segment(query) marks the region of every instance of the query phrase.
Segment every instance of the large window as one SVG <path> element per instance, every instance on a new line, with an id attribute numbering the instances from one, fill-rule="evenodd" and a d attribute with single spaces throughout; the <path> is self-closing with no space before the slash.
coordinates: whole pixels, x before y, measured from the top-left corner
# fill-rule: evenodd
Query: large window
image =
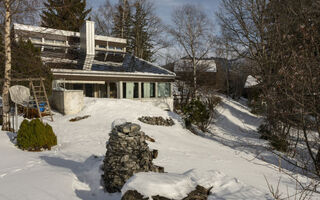
<path id="1" fill-rule="evenodd" d="M 126 93 L 126 82 L 123 82 L 122 85 L 123 89 L 122 92 L 123 94 L 122 93 L 122 98 L 127 98 Z"/>
<path id="2" fill-rule="evenodd" d="M 154 89 L 156 89 L 155 85 L 157 84 L 153 83 L 150 83 L 150 97 L 152 98 L 156 97 L 156 90 Z"/>
<path id="3" fill-rule="evenodd" d="M 139 84 L 138 83 L 134 83 L 134 89 L 133 94 L 133 98 L 139 98 Z"/>
<path id="4" fill-rule="evenodd" d="M 141 97 L 144 98 L 154 98 L 156 96 L 155 93 L 155 83 L 143 82 L 145 83 L 141 83 Z"/>
<path id="5" fill-rule="evenodd" d="M 138 86 L 133 82 L 123 82 L 123 98 L 127 98 L 130 99 L 134 98 L 138 98 Z"/>
<path id="6" fill-rule="evenodd" d="M 170 97 L 171 95 L 171 84 L 169 83 L 158 83 L 158 97 Z"/>

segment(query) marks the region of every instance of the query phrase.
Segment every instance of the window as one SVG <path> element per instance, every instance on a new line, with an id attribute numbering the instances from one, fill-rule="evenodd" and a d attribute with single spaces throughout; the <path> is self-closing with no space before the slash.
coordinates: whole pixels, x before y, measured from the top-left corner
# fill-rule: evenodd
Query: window
<path id="1" fill-rule="evenodd" d="M 134 98 L 134 83 L 132 82 L 126 82 L 126 98 L 130 99 Z"/>
<path id="2" fill-rule="evenodd" d="M 118 50 L 122 51 L 124 49 L 120 47 L 116 47 L 116 50 Z"/>
<path id="3" fill-rule="evenodd" d="M 122 85 L 123 89 L 122 94 L 123 92 L 123 96 L 121 97 L 126 98 L 126 82 L 123 82 Z"/>
<path id="4" fill-rule="evenodd" d="M 133 97 L 134 98 L 139 98 L 139 84 L 138 83 L 134 83 Z"/>
<path id="5" fill-rule="evenodd" d="M 158 83 L 158 97 L 170 97 L 171 95 L 171 90 L 170 83 Z"/>
<path id="6" fill-rule="evenodd" d="M 65 45 L 67 43 L 63 40 L 55 40 L 55 44 L 61 45 Z"/>
<path id="7" fill-rule="evenodd" d="M 113 46 L 109 46 L 108 49 L 110 49 L 114 50 L 116 48 Z"/>
<path id="8" fill-rule="evenodd" d="M 42 38 L 31 37 L 31 39 L 30 37 L 31 42 L 35 42 L 40 43 L 42 42 Z"/>
<path id="9" fill-rule="evenodd" d="M 83 84 L 73 84 L 73 89 L 76 90 L 83 90 Z"/>
<path id="10" fill-rule="evenodd" d="M 46 44 L 47 43 L 54 44 L 54 40 L 49 39 L 45 39 Z"/>
<path id="11" fill-rule="evenodd" d="M 152 98 L 156 97 L 156 96 L 155 92 L 156 94 L 155 89 L 155 83 L 150 83 L 150 91 L 149 89 L 150 93 L 150 97 Z"/>
<path id="12" fill-rule="evenodd" d="M 98 45 L 99 48 L 106 48 L 106 45 Z"/>
<path id="13" fill-rule="evenodd" d="M 141 83 L 141 98 L 144 98 L 144 83 Z"/>
<path id="14" fill-rule="evenodd" d="M 86 97 L 94 97 L 94 85 L 92 84 L 85 84 L 85 92 L 84 92 Z"/>

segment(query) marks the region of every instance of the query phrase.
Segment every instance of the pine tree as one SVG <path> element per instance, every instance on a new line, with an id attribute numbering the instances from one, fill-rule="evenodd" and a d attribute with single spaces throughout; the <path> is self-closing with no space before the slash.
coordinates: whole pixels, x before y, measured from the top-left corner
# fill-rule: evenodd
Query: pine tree
<path id="1" fill-rule="evenodd" d="M 40 48 L 34 47 L 30 40 L 26 41 L 20 40 L 15 42 L 14 38 L 11 38 L 12 48 L 12 67 L 11 78 L 37 78 L 41 77 L 45 78 L 44 84 L 48 93 L 50 94 L 51 90 L 52 74 L 49 68 L 44 65 L 41 59 L 41 53 Z M 3 78 L 4 66 L 4 58 L 2 53 L 0 55 L 0 78 Z M 3 52 L 3 48 L 0 48 L 0 52 Z M 28 87 L 28 83 L 24 83 L 27 85 L 24 85 Z M 24 84 L 23 82 L 18 84 Z"/>
<path id="2" fill-rule="evenodd" d="M 154 44 L 159 32 L 158 29 L 161 26 L 159 18 L 153 13 L 154 9 L 153 4 L 146 0 L 119 0 L 119 3 L 115 7 L 113 17 L 113 27 L 112 36 L 119 37 L 127 39 L 127 52 L 131 53 L 138 57 L 146 60 L 151 61 L 152 57 L 154 53 L 153 50 Z"/>
<path id="3" fill-rule="evenodd" d="M 86 9 L 86 0 L 49 0 L 44 4 L 47 9 L 41 14 L 42 26 L 50 28 L 61 29 L 63 30 L 76 31 L 78 32 L 81 26 L 87 18 L 88 15 L 91 11 L 91 9 Z"/>
<path id="4" fill-rule="evenodd" d="M 130 5 L 128 0 L 119 0 L 119 2 L 117 6 L 116 5 L 116 10 L 113 17 L 113 21 L 114 25 L 112 33 L 113 31 L 113 36 L 127 39 L 130 37 L 132 21 L 131 20 L 131 5 Z"/>
<path id="5" fill-rule="evenodd" d="M 132 17 L 132 25 L 133 25 L 131 37 L 131 44 L 129 43 L 131 49 L 134 51 L 134 55 L 138 57 L 149 61 L 151 60 L 153 55 L 152 51 L 153 47 L 152 40 L 152 33 L 149 28 L 152 26 L 154 21 L 151 20 L 154 16 L 152 12 L 152 6 L 149 5 L 147 1 L 141 0 L 136 0 L 135 4 L 134 5 L 135 13 Z"/>

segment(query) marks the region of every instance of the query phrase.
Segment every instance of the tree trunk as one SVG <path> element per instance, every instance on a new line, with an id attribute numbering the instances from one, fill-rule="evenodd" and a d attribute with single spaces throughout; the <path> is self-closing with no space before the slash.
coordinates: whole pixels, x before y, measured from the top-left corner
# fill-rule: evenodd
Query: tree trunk
<path id="1" fill-rule="evenodd" d="M 10 118 L 9 114 L 10 110 L 9 93 L 9 89 L 11 80 L 11 51 L 10 30 L 11 23 L 10 10 L 10 0 L 5 0 L 5 32 L 4 36 L 5 56 L 5 62 L 4 81 L 2 94 L 3 114 L 3 121 L 2 130 L 9 131 L 10 129 Z"/>
<path id="2" fill-rule="evenodd" d="M 196 96 L 197 84 L 197 76 L 196 78 L 197 73 L 196 72 L 197 70 L 195 57 L 194 56 L 192 60 L 193 70 L 193 82 L 194 92 L 193 96 L 195 97 Z"/>

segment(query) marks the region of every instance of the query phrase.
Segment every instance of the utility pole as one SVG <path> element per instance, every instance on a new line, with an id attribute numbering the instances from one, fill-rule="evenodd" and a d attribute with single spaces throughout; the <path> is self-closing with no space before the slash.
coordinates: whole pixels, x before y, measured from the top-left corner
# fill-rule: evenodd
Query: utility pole
<path id="1" fill-rule="evenodd" d="M 10 33 L 11 23 L 11 19 L 10 0 L 6 0 L 4 1 L 5 7 L 5 31 L 4 36 L 5 56 L 5 62 L 4 81 L 2 95 L 3 119 L 2 130 L 6 131 L 10 131 L 10 118 L 9 114 L 10 110 L 9 95 L 9 91 L 11 79 L 11 40 Z"/>

